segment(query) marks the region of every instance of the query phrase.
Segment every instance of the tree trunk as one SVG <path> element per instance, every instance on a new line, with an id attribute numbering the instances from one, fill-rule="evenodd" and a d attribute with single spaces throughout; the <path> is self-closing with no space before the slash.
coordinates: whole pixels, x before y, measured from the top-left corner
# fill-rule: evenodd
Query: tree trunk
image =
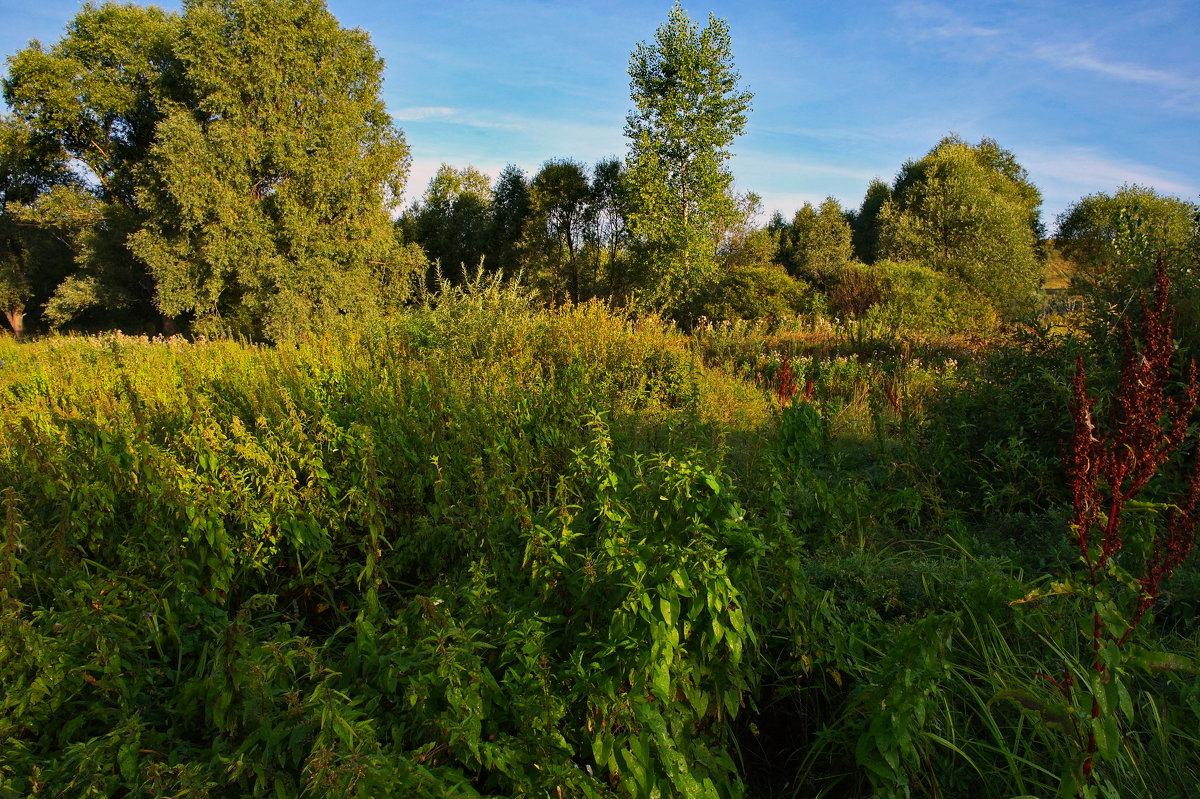
<path id="1" fill-rule="evenodd" d="M 25 325 L 24 321 L 25 313 L 25 305 L 20 303 L 5 309 L 5 315 L 16 339 L 19 340 L 23 339 L 25 334 Z"/>
<path id="2" fill-rule="evenodd" d="M 165 315 L 161 315 L 161 331 L 163 336 L 168 337 L 175 335 L 177 330 L 176 318 Z"/>

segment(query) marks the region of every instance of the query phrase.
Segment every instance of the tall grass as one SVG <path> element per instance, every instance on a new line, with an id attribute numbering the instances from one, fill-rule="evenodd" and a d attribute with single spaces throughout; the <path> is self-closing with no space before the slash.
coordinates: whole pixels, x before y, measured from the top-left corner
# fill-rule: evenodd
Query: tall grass
<path id="1" fill-rule="evenodd" d="M 1014 603 L 1070 572 L 1053 515 L 1058 464 L 1010 415 L 1038 399 L 1036 420 L 1056 419 L 1058 350 L 1024 347 L 980 357 L 965 342 L 927 339 L 879 349 L 882 333 L 853 325 L 726 326 L 684 334 L 653 316 L 636 318 L 593 303 L 542 311 L 518 285 L 481 275 L 465 287 L 447 287 L 383 326 L 267 347 L 233 342 L 111 336 L 0 343 L 0 797 L 35 796 L 930 796 L 1051 796 L 1079 751 L 1078 714 L 1050 680 L 1088 672 L 1088 642 L 1077 634 L 1074 598 Z M 1185 795 L 1197 778 L 1200 694 L 1176 673 L 1132 676 L 1122 756 L 1104 763 L 1104 785 L 1125 795 Z M 1143 627 L 1146 644 L 1183 656 L 1200 652 L 1185 568 Z M 1001 539 L 999 516 L 1020 531 Z"/>

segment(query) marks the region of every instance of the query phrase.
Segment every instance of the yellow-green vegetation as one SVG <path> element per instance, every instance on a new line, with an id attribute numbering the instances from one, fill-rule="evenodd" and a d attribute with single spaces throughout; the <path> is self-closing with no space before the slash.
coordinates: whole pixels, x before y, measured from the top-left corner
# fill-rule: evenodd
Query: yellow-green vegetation
<path id="1" fill-rule="evenodd" d="M 887 348 L 856 329 L 812 320 L 787 326 L 719 325 L 685 335 L 655 318 L 636 319 L 595 302 L 541 311 L 522 288 L 484 279 L 440 292 L 368 335 L 311 337 L 274 346 L 111 335 L 0 342 L 0 478 L 4 515 L 0 576 L 0 796 L 814 796 L 1071 795 L 1099 788 L 1124 795 L 1188 795 L 1200 777 L 1200 698 L 1193 675 L 1199 578 L 1190 566 L 1177 570 L 1110 671 L 1121 679 L 1109 713 L 1120 742 L 1087 747 L 1093 724 L 1090 686 L 1091 644 L 1077 632 L 1097 597 L 1077 581 L 1059 442 L 1069 434 L 1068 363 L 1083 341 L 1025 334 L 982 350 L 963 341 L 915 339 Z M 1131 575 L 1152 552 L 1157 517 L 1143 511 L 1122 565 Z M 1187 460 L 1166 463 L 1143 505 L 1178 501 Z"/>
<path id="2" fill-rule="evenodd" d="M 480 169 L 443 164 L 421 199 L 393 220 L 410 152 L 382 102 L 382 62 L 364 30 L 343 28 L 321 0 L 189 0 L 179 13 L 114 3 L 83 6 L 58 42 L 12 55 L 2 91 L 14 115 L 0 117 L 0 308 L 13 335 L 0 344 L 0 797 L 578 797 L 643 799 L 1200 796 L 1200 574 L 1190 559 L 1200 510 L 1196 371 L 1184 365 L 1200 348 L 1200 268 L 1196 205 L 1135 186 L 1083 198 L 1059 219 L 1053 244 L 1041 223 L 1041 194 L 1010 150 L 949 136 L 848 210 L 832 198 L 759 226 L 760 198 L 733 194 L 728 160 L 750 112 L 724 20 L 695 24 L 680 3 L 632 56 L 628 156 L 591 165 L 556 157 L 531 176 L 510 165 L 493 185 Z"/>

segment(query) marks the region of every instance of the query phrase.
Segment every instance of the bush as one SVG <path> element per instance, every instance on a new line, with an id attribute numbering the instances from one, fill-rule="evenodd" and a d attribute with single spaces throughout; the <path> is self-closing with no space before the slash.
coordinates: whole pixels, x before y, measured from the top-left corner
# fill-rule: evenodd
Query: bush
<path id="1" fill-rule="evenodd" d="M 989 300 L 974 293 L 959 280 L 914 263 L 906 262 L 879 261 L 871 267 L 877 281 L 882 285 L 881 300 L 865 314 L 872 321 L 883 325 L 894 333 L 919 332 L 930 334 L 951 334 L 970 330 L 979 331 L 994 328 L 999 320 Z"/>
<path id="2" fill-rule="evenodd" d="M 706 317 L 710 321 L 777 319 L 791 317 L 807 309 L 811 301 L 812 293 L 809 285 L 788 275 L 782 266 L 771 264 L 760 264 L 731 269 L 698 300 L 694 318 Z"/>

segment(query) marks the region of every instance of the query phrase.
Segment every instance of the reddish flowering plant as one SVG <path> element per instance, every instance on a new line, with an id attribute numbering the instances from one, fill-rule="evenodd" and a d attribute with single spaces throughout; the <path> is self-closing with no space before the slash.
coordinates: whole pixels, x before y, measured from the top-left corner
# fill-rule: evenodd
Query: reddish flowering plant
<path id="1" fill-rule="evenodd" d="M 785 355 L 782 359 L 778 375 L 777 397 L 781 408 L 789 406 L 798 394 L 804 402 L 812 400 L 814 385 L 812 378 L 807 379 L 803 392 L 798 388 L 797 377 L 790 358 Z"/>
<path id="2" fill-rule="evenodd" d="M 781 407 L 785 407 L 790 404 L 797 392 L 796 375 L 791 364 L 790 358 L 783 356 L 778 375 L 778 386 L 777 391 L 779 402 Z"/>
<path id="3" fill-rule="evenodd" d="M 1183 390 L 1177 397 L 1170 396 L 1168 385 L 1173 373 L 1172 310 L 1168 303 L 1169 281 L 1160 260 L 1157 270 L 1153 306 L 1142 300 L 1144 322 L 1140 346 L 1135 348 L 1133 334 L 1126 321 L 1124 357 L 1120 372 L 1117 395 L 1102 430 L 1093 417 L 1096 400 L 1088 395 L 1082 357 L 1077 363 L 1071 406 L 1073 431 L 1066 463 L 1075 512 L 1071 524 L 1094 585 L 1123 547 L 1122 523 L 1125 508 L 1146 486 L 1162 466 L 1182 446 L 1200 395 L 1195 362 L 1189 365 Z M 1136 580 L 1142 589 L 1134 614 L 1120 640 L 1124 642 L 1157 597 L 1160 581 L 1184 561 L 1195 541 L 1197 495 L 1200 490 L 1200 463 L 1193 466 L 1184 498 L 1166 509 L 1166 537 L 1157 537 L 1144 576 Z"/>
<path id="4" fill-rule="evenodd" d="M 1116 395 L 1104 420 L 1095 419 L 1096 399 L 1088 394 L 1083 359 L 1077 361 L 1071 404 L 1073 431 L 1065 461 L 1075 510 L 1071 525 L 1086 567 L 1094 611 L 1091 637 L 1094 652 L 1091 721 L 1081 773 L 1085 784 L 1091 784 L 1094 755 L 1111 747 L 1098 745 L 1098 734 L 1110 746 L 1115 718 L 1101 719 L 1103 693 L 1110 693 L 1123 647 L 1160 596 L 1161 584 L 1189 555 L 1195 542 L 1197 500 L 1200 495 L 1200 463 L 1193 462 L 1183 495 L 1175 504 L 1151 506 L 1165 516 L 1165 523 L 1155 535 L 1139 577 L 1118 567 L 1117 560 L 1125 545 L 1122 525 L 1126 512 L 1164 464 L 1183 447 L 1200 395 L 1195 362 L 1189 364 L 1182 390 L 1171 391 L 1175 350 L 1172 338 L 1173 310 L 1169 304 L 1169 282 L 1161 258 L 1157 264 L 1152 304 L 1143 297 L 1141 336 L 1136 346 L 1131 326 L 1126 320 L 1124 351 Z M 1117 595 L 1122 582 L 1136 595 L 1131 606 L 1118 604 Z"/>

